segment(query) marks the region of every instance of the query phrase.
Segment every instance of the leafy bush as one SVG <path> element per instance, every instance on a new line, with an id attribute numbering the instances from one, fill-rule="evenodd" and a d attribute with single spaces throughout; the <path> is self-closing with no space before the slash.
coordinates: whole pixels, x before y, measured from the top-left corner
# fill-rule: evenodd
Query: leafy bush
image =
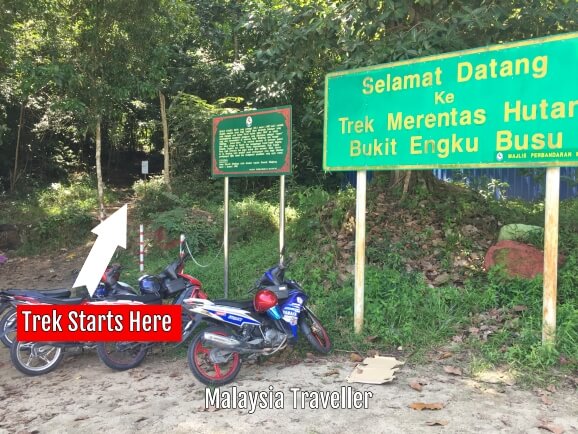
<path id="1" fill-rule="evenodd" d="M 290 235 L 297 240 L 304 240 L 311 239 L 311 234 L 317 234 L 321 236 L 325 236 L 335 230 L 339 230 L 341 226 L 346 220 L 346 215 L 354 210 L 355 200 L 355 189 L 349 188 L 331 194 L 321 187 L 316 186 L 298 189 L 292 192 L 290 200 L 292 205 L 297 210 L 297 218 L 295 223 L 290 229 Z"/>
<path id="2" fill-rule="evenodd" d="M 56 248 L 73 246 L 85 240 L 96 223 L 91 213 L 71 206 L 63 209 L 60 213 L 47 216 L 30 226 L 25 235 L 26 242 L 22 248 L 23 253 L 37 254 L 48 248 Z"/>
<path id="3" fill-rule="evenodd" d="M 238 201 L 230 204 L 230 219 L 231 241 L 248 241 L 255 238 L 259 238 L 272 235 L 278 230 L 279 213 L 279 209 L 278 205 L 273 205 L 269 203 L 256 200 L 254 196 L 250 196 Z"/>
<path id="4" fill-rule="evenodd" d="M 160 212 L 167 211 L 177 206 L 183 205 L 181 199 L 176 195 L 168 191 L 167 187 L 162 176 L 151 177 L 148 181 L 140 180 L 133 185 L 136 197 L 137 212 L 141 218 L 148 218 Z"/>
<path id="5" fill-rule="evenodd" d="M 214 217 L 210 213 L 194 208 L 188 208 L 179 207 L 166 211 L 157 213 L 152 216 L 151 224 L 154 230 L 163 227 L 171 237 L 177 239 L 181 234 L 185 234 L 191 253 L 196 254 L 208 248 L 217 246 L 219 241 L 219 234 L 222 233 L 222 226 L 217 223 Z"/>

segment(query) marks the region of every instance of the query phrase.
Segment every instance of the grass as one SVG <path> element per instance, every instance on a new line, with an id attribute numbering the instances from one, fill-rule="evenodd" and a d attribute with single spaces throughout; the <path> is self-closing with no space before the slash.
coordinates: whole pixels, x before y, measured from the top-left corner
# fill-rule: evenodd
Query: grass
<path id="1" fill-rule="evenodd" d="M 382 234 L 381 240 L 368 236 L 368 263 L 365 278 L 365 316 L 363 334 L 353 334 L 353 279 L 339 271 L 345 266 L 351 266 L 353 258 L 344 259 L 335 234 L 342 234 L 349 222 L 355 197 L 351 189 L 332 195 L 318 187 L 294 188 L 288 195 L 287 251 L 293 258 L 287 276 L 300 282 L 310 297 L 310 304 L 328 330 L 337 350 L 395 352 L 402 346 L 403 356 L 417 362 L 426 361 L 432 349 L 449 346 L 467 356 L 473 373 L 495 367 L 515 372 L 527 382 L 546 382 L 556 375 L 575 372 L 578 368 L 578 252 L 578 201 L 564 201 L 560 209 L 560 249 L 566 257 L 566 264 L 559 269 L 557 337 L 555 346 L 548 348 L 541 344 L 542 279 L 527 280 L 508 278 L 498 270 L 486 273 L 477 269 L 469 271 L 462 285 L 430 286 L 420 269 L 406 269 L 408 262 L 437 257 L 442 271 L 450 272 L 456 254 L 470 253 L 479 241 L 464 236 L 460 229 L 472 221 L 535 224 L 543 211 L 541 204 L 527 204 L 517 201 L 497 202 L 454 188 L 441 192 L 442 200 L 420 189 L 402 204 L 393 196 L 382 198 L 379 191 L 370 191 L 368 197 L 401 212 L 400 216 L 418 222 L 413 231 L 404 230 L 402 220 L 392 222 L 389 211 L 368 213 L 381 225 L 375 233 Z M 147 235 L 162 225 L 175 239 L 181 231 L 186 233 L 196 260 L 206 268 L 187 262 L 186 271 L 199 279 L 211 298 L 223 298 L 222 203 L 182 192 L 178 196 L 164 193 L 162 183 L 148 185 L 146 192 L 137 187 L 137 216 L 147 224 Z M 278 261 L 277 207 L 271 194 L 242 196 L 234 194 L 230 204 L 232 238 L 229 253 L 229 298 L 249 298 L 248 291 L 260 275 Z M 83 239 L 81 232 L 90 230 L 91 221 L 81 225 L 63 210 L 74 209 L 89 216 L 94 204 L 90 187 L 71 187 L 41 192 L 36 197 L 19 200 L 12 209 L 0 212 L 0 220 L 8 221 L 18 215 L 27 215 L 30 222 L 53 222 L 49 216 L 61 216 L 60 226 L 80 228 L 74 235 Z M 165 251 L 149 236 L 149 251 L 145 260 L 145 273 L 156 274 L 179 255 L 177 249 Z M 137 239 L 132 238 L 126 251 L 120 252 L 114 260 L 124 264 L 122 280 L 135 285 L 139 275 L 136 252 Z M 437 236 L 444 240 L 431 251 L 425 248 Z M 54 234 L 48 225 L 44 236 Z"/>

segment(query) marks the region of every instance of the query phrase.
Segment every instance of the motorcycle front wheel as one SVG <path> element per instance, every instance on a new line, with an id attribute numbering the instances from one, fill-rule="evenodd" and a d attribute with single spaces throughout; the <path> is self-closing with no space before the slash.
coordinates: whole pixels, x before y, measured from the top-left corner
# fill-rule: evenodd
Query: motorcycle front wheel
<path id="1" fill-rule="evenodd" d="M 327 332 L 319 320 L 307 306 L 305 308 L 299 322 L 300 328 L 310 345 L 319 353 L 326 354 L 330 352 L 332 345 Z"/>
<path id="2" fill-rule="evenodd" d="M 189 345 L 187 355 L 189 366 L 194 376 L 202 383 L 209 386 L 218 386 L 230 383 L 235 379 L 241 367 L 241 361 L 239 353 L 235 352 L 227 352 L 223 350 L 206 346 L 202 341 L 204 333 L 212 333 L 223 336 L 230 336 L 233 334 L 230 329 L 222 326 L 211 326 L 195 336 Z"/>
<path id="3" fill-rule="evenodd" d="M 3 315 L 0 321 L 0 340 L 5 346 L 9 348 L 11 347 L 16 335 L 16 308 L 11 308 Z"/>
<path id="4" fill-rule="evenodd" d="M 23 373 L 30 376 L 36 376 L 45 374 L 54 370 L 60 363 L 64 355 L 62 347 L 42 343 L 19 341 L 15 340 L 10 350 L 11 359 L 14 366 Z"/>
<path id="5" fill-rule="evenodd" d="M 145 359 L 148 349 L 148 344 L 133 342 L 102 342 L 97 344 L 97 353 L 102 362 L 110 368 L 119 371 L 131 369 L 136 367 Z"/>

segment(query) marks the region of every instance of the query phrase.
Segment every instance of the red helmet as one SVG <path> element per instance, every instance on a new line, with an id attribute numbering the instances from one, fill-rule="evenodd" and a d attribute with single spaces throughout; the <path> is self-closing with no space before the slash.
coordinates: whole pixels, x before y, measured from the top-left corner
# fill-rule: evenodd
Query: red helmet
<path id="1" fill-rule="evenodd" d="M 264 312 L 273 307 L 277 305 L 278 299 L 275 293 L 269 290 L 259 290 L 255 295 L 253 302 L 255 310 L 258 312 Z"/>

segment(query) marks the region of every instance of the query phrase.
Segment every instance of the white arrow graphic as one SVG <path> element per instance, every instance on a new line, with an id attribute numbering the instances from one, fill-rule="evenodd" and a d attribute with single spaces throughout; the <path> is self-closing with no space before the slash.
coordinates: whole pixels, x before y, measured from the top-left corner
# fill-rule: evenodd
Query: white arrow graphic
<path id="1" fill-rule="evenodd" d="M 127 204 L 119 209 L 91 231 L 98 236 L 75 281 L 73 288 L 81 286 L 86 286 L 90 295 L 94 294 L 104 272 L 118 246 L 126 249 L 127 229 Z"/>

